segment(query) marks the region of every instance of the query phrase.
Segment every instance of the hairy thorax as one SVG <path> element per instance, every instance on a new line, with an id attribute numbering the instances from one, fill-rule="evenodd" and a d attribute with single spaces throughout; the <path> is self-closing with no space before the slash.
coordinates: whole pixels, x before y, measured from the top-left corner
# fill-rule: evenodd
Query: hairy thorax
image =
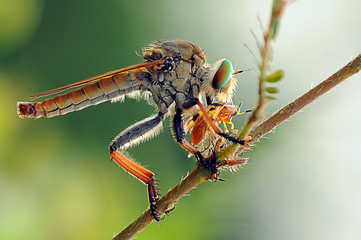
<path id="1" fill-rule="evenodd" d="M 145 83 L 143 82 L 145 90 L 152 92 L 154 101 L 160 111 L 165 113 L 170 106 L 175 102 L 179 106 L 183 104 L 185 100 L 192 98 L 199 98 L 202 81 L 196 77 L 202 71 L 206 60 L 206 56 L 203 50 L 199 47 L 189 42 L 178 40 L 155 42 L 151 44 L 143 49 L 143 53 L 145 61 L 152 61 L 162 59 L 169 59 L 164 65 L 151 67 L 148 68 L 149 76 L 148 74 L 149 80 Z"/>

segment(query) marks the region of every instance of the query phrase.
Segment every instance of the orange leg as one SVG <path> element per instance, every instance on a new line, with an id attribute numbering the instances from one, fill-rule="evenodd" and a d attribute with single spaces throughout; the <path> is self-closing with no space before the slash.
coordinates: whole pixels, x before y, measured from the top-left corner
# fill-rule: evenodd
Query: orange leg
<path id="1" fill-rule="evenodd" d="M 150 204 L 150 208 L 152 215 L 156 221 L 160 221 L 161 219 L 158 215 L 157 213 L 155 204 L 159 199 L 155 182 L 154 173 L 136 164 L 128 159 L 119 152 L 117 151 L 110 151 L 110 155 L 113 160 L 120 165 L 120 166 L 142 182 L 147 185 L 149 202 Z"/>
<path id="2" fill-rule="evenodd" d="M 148 194 L 150 209 L 152 215 L 156 221 L 160 221 L 161 219 L 158 215 L 156 210 L 157 210 L 155 205 L 158 200 L 158 196 L 154 174 L 154 173 L 135 163 L 130 160 L 121 154 L 119 151 L 124 150 L 133 146 L 140 142 L 145 140 L 157 134 L 158 133 L 164 119 L 164 113 L 159 112 L 158 114 L 145 119 L 132 125 L 124 130 L 116 137 L 114 139 L 109 146 L 111 158 L 120 165 L 120 166 L 142 182 L 147 185 Z"/>

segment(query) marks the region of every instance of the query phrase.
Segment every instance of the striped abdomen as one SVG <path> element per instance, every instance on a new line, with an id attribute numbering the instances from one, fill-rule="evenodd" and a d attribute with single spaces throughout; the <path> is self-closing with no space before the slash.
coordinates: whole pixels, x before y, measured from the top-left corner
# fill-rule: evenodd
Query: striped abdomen
<path id="1" fill-rule="evenodd" d="M 132 71 L 119 73 L 101 79 L 96 82 L 87 85 L 79 89 L 70 92 L 66 94 L 59 95 L 53 98 L 45 100 L 46 101 L 36 103 L 30 102 L 18 102 L 18 115 L 22 118 L 27 118 L 31 117 L 36 118 L 45 117 L 49 118 L 55 116 L 67 114 L 67 113 L 80 110 L 89 106 L 96 105 L 103 102 L 119 97 L 137 90 L 139 90 L 139 81 L 143 80 L 144 76 L 144 72 L 138 69 Z"/>

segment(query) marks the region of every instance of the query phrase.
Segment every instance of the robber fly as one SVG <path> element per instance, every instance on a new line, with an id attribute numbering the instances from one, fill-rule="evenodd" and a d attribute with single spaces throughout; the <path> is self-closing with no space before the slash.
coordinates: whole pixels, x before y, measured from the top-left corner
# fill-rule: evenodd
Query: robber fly
<path id="1" fill-rule="evenodd" d="M 17 112 L 20 118 L 38 118 L 45 117 L 49 118 L 75 111 L 110 100 L 112 101 L 123 100 L 125 96 L 133 97 L 137 95 L 144 98 L 151 97 L 157 108 L 157 113 L 127 128 L 114 138 L 109 147 L 111 158 L 131 174 L 147 185 L 151 213 L 155 220 L 160 221 L 155 205 L 158 200 L 158 195 L 155 180 L 154 173 L 135 163 L 124 156 L 120 152 L 140 143 L 159 134 L 164 118 L 172 114 L 171 127 L 175 140 L 186 150 L 195 156 L 197 160 L 211 171 L 216 172 L 216 168 L 204 163 L 204 159 L 201 153 L 185 139 L 183 117 L 191 115 L 201 111 L 205 119 L 214 133 L 235 143 L 244 145 L 246 141 L 237 139 L 224 133 L 215 125 L 200 100 L 204 96 L 208 105 L 217 100 L 224 101 L 230 100 L 235 84 L 233 68 L 231 62 L 224 58 L 211 65 L 206 63 L 206 54 L 201 48 L 194 44 L 183 40 L 165 40 L 152 43 L 142 49 L 144 62 L 139 64 L 113 71 L 59 88 L 41 93 L 30 97 L 31 101 L 41 97 L 59 93 L 69 89 L 78 88 L 65 94 L 59 95 L 41 102 L 18 102 Z"/>

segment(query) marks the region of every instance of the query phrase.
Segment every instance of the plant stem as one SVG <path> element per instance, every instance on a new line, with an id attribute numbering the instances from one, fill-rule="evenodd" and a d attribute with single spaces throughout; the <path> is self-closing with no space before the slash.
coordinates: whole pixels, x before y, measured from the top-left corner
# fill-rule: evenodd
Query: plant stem
<path id="1" fill-rule="evenodd" d="M 270 48 L 271 40 L 275 39 L 275 34 L 277 30 L 282 13 L 286 4 L 286 2 L 282 0 L 274 0 L 273 3 L 272 13 L 267 31 L 264 34 L 264 45 L 262 49 L 261 54 L 262 61 L 260 67 L 260 75 L 258 79 L 258 100 L 257 104 L 252 111 L 251 115 L 237 137 L 237 139 L 241 140 L 245 138 L 252 130 L 256 124 L 262 120 L 265 116 L 264 111 L 269 101 L 265 95 L 266 89 L 265 85 L 266 81 L 269 63 Z M 231 144 L 223 149 L 218 155 L 217 162 L 220 162 L 230 156 L 235 154 L 239 146 L 236 144 Z"/>
<path id="2" fill-rule="evenodd" d="M 175 187 L 171 190 L 163 197 L 156 203 L 157 210 L 159 214 L 163 214 L 166 210 L 170 208 L 177 203 L 178 200 L 199 184 L 212 178 L 212 176 L 209 171 L 202 167 L 198 164 L 194 170 Z M 154 221 L 149 209 L 139 217 L 128 226 L 121 231 L 120 233 L 113 237 L 113 240 L 118 240 L 131 239 L 134 235 L 143 230 L 146 226 Z"/>
<path id="3" fill-rule="evenodd" d="M 275 114 L 267 120 L 255 128 L 250 134 L 252 138 L 251 144 L 256 142 L 283 122 L 288 119 L 315 100 L 345 80 L 349 77 L 361 70 L 361 54 L 350 62 L 344 67 L 327 79 L 315 87 L 310 90 L 306 93 L 280 110 Z"/>

